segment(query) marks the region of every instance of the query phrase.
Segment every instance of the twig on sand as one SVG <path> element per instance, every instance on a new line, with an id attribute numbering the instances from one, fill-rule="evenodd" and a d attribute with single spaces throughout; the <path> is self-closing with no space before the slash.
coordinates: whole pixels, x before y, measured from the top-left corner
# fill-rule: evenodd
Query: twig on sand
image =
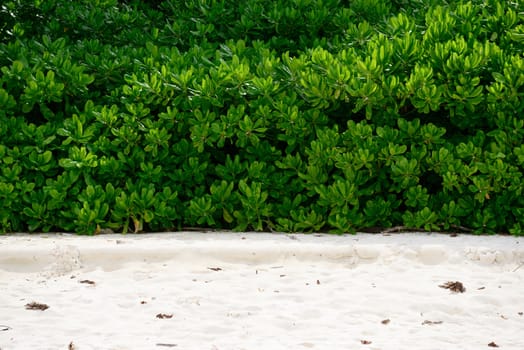
<path id="1" fill-rule="evenodd" d="M 407 226 L 396 226 L 383 230 L 379 231 L 384 234 L 411 231 L 419 231 L 430 232 L 421 228 L 415 228 Z M 473 229 L 464 226 L 452 224 L 449 227 L 458 231 L 463 232 L 470 233 L 474 231 Z M 437 226 L 441 227 L 445 226 L 443 224 L 438 224 Z"/>
<path id="2" fill-rule="evenodd" d="M 461 231 L 463 232 L 467 232 L 469 233 L 475 231 L 472 229 L 464 226 L 458 225 L 453 224 L 451 225 L 450 226 L 450 227 Z"/>
<path id="3" fill-rule="evenodd" d="M 403 231 L 417 231 L 417 229 L 408 227 L 409 226 L 395 226 L 381 231 L 381 233 L 385 234 L 390 233 L 397 233 Z"/>

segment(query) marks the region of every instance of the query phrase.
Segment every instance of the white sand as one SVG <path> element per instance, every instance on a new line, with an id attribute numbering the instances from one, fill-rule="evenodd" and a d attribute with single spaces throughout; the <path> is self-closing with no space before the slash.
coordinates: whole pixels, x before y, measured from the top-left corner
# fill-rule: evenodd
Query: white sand
<path id="1" fill-rule="evenodd" d="M 497 345 L 502 349 L 524 350 L 524 239 L 506 236 L 480 236 L 432 234 L 393 234 L 389 236 L 364 234 L 342 236 L 310 235 L 168 233 L 141 235 L 82 237 L 70 235 L 26 235 L 0 236 L 0 349 L 250 349 L 417 349 L 490 349 Z M 460 281 L 467 290 L 463 293 L 455 293 L 438 286 L 449 281 Z M 26 310 L 25 305 L 32 302 L 47 304 L 48 310 Z M 157 318 L 160 313 L 172 318 Z"/>

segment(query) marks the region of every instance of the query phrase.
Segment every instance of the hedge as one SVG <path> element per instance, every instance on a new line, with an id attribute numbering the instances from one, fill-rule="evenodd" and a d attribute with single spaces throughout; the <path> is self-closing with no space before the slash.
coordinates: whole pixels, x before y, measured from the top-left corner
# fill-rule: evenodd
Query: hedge
<path id="1" fill-rule="evenodd" d="M 189 227 L 284 232 L 351 232 L 392 228 L 524 234 L 524 199 L 523 195 L 524 139 L 524 4 L 518 1 L 354 0 L 223 0 L 152 1 L 82 0 L 17 0 L 0 5 L 0 232 L 29 231 L 74 231 L 81 234 L 95 234 L 111 229 L 126 232 L 181 230 Z"/>

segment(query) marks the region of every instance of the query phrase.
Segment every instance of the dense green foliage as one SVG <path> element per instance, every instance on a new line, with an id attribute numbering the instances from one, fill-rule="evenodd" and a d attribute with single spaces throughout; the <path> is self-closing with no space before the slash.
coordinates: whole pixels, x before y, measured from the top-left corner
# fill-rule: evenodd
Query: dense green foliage
<path id="1" fill-rule="evenodd" d="M 249 0 L 125 1 L 107 0 L 15 0 L 0 6 L 0 232 L 66 230 L 93 235 L 105 227 L 126 232 L 173 230 L 189 226 L 252 230 L 353 232 L 376 227 L 403 226 L 428 230 L 470 229 L 480 233 L 499 232 L 524 233 L 523 171 L 524 167 L 524 5 L 519 1 L 483 0 L 461 1 L 413 0 Z"/>

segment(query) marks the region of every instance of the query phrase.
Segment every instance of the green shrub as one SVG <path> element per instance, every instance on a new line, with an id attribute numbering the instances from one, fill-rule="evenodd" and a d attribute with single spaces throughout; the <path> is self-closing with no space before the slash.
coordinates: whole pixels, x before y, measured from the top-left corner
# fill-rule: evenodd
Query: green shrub
<path id="1" fill-rule="evenodd" d="M 91 235 L 107 228 L 128 232 L 176 230 L 192 226 L 242 230 L 313 231 L 352 232 L 359 230 L 395 227 L 430 230 L 464 230 L 482 233 L 503 232 L 524 233 L 524 202 L 522 198 L 524 81 L 524 8 L 519 2 L 491 1 L 359 1 L 322 0 L 236 1 L 95 1 L 9 1 L 0 7 L 0 171 L 0 232 L 66 230 Z"/>

